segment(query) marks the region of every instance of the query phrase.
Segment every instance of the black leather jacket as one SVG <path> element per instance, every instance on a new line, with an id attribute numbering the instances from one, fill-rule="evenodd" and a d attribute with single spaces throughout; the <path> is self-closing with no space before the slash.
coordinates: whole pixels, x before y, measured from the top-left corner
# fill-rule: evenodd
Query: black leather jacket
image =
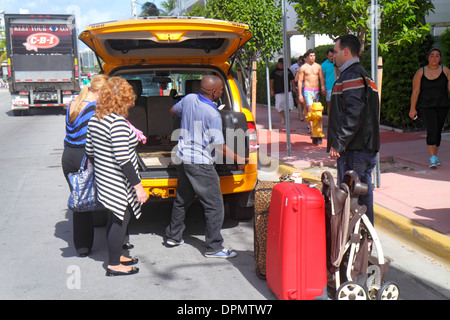
<path id="1" fill-rule="evenodd" d="M 378 91 L 376 85 L 370 78 L 366 70 L 357 62 L 352 64 L 344 70 L 336 81 L 333 87 L 328 122 L 327 152 L 329 152 L 331 147 L 340 152 L 348 150 L 361 150 L 366 149 L 374 151 L 378 151 L 380 146 L 379 127 L 379 104 Z"/>

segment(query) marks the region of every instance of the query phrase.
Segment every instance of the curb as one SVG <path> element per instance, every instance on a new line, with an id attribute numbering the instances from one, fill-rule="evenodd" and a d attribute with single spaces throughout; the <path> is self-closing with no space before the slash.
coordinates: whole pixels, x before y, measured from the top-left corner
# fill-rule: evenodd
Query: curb
<path id="1" fill-rule="evenodd" d="M 392 211 L 378 204 L 374 204 L 374 215 L 376 225 L 402 241 L 409 244 L 418 249 L 430 253 L 439 258 L 444 259 L 445 264 L 449 264 L 450 260 L 450 242 L 447 236 L 421 224 Z"/>
<path id="2" fill-rule="evenodd" d="M 424 251 L 437 257 L 444 260 L 443 263 L 450 264 L 450 244 L 449 237 L 403 216 L 380 205 L 374 203 L 374 218 L 376 226 L 399 240 L 412 246 L 419 250 Z M 283 162 L 276 159 L 279 162 L 278 175 L 289 174 L 295 171 L 301 171 L 301 178 L 311 181 L 320 182 L 320 179 L 289 164 Z M 267 157 L 273 159 L 269 156 L 265 155 Z"/>

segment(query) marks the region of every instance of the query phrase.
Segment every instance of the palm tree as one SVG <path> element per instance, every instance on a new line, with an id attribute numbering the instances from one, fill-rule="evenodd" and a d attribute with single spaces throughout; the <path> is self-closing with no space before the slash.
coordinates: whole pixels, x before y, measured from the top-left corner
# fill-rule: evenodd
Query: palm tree
<path id="1" fill-rule="evenodd" d="M 168 0 L 161 3 L 162 7 L 164 8 L 162 14 L 165 15 L 169 15 L 169 13 L 173 12 L 176 6 L 175 0 Z"/>

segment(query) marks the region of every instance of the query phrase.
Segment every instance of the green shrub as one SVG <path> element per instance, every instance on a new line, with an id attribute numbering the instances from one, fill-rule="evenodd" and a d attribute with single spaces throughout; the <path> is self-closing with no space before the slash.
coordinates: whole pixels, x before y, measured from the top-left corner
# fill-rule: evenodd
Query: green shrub
<path id="1" fill-rule="evenodd" d="M 445 32 L 439 37 L 439 41 L 441 46 L 441 49 L 443 57 L 443 64 L 448 67 L 450 67 L 450 29 L 447 28 Z"/>
<path id="2" fill-rule="evenodd" d="M 327 51 L 329 48 L 333 49 L 334 47 L 334 45 L 332 44 L 330 45 L 323 45 L 315 47 L 314 49 L 316 56 L 315 62 L 319 64 L 321 64 L 327 60 Z"/>
<path id="3" fill-rule="evenodd" d="M 260 104 L 267 104 L 267 94 L 266 73 L 266 65 L 264 60 L 260 60 L 258 61 L 257 70 L 257 103 Z M 271 72 L 275 67 L 276 69 L 277 63 L 275 62 L 270 62 L 269 60 L 269 72 Z M 271 106 L 274 106 L 274 97 L 271 96 Z"/>

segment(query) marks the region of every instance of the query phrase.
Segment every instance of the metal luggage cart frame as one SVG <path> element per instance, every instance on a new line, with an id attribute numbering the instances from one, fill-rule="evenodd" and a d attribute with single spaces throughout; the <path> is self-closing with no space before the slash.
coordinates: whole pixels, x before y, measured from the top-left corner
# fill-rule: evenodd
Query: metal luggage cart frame
<path id="1" fill-rule="evenodd" d="M 360 182 L 358 175 L 355 171 L 347 171 L 340 186 L 336 186 L 332 175 L 327 171 L 321 174 L 322 192 L 326 206 L 327 232 L 327 253 L 329 278 L 328 283 L 328 289 L 336 288 L 335 296 L 337 300 L 399 300 L 399 287 L 393 282 L 385 282 L 385 275 L 388 270 L 380 240 L 375 229 L 366 214 L 366 206 L 358 204 L 358 197 L 367 193 L 368 188 L 366 184 Z M 372 255 L 376 252 L 376 256 Z"/>

